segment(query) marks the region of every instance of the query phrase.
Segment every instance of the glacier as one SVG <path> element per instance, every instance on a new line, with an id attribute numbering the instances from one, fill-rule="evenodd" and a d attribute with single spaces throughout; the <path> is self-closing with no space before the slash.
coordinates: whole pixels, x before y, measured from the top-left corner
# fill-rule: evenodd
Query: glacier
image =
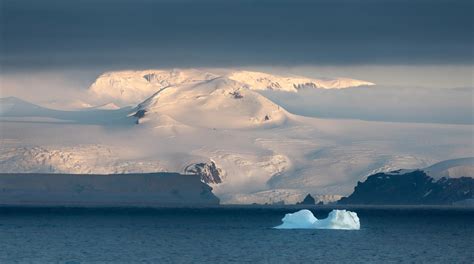
<path id="1" fill-rule="evenodd" d="M 474 125 L 456 125 L 376 122 L 359 120 L 327 119 L 303 116 L 291 112 L 261 93 L 262 89 L 284 92 L 304 92 L 294 87 L 309 86 L 312 81 L 318 90 L 323 83 L 294 76 L 280 76 L 244 71 L 224 71 L 215 75 L 199 70 L 165 71 L 152 70 L 105 73 L 88 89 L 58 101 L 85 100 L 89 108 L 77 110 L 54 109 L 30 103 L 14 97 L 0 99 L 0 171 L 4 173 L 27 173 L 106 174 L 168 172 L 187 174 L 190 165 L 214 162 L 216 169 L 221 171 L 219 180 L 211 184 L 214 192 L 223 204 L 269 204 L 278 203 L 293 204 L 301 200 L 309 193 L 325 203 L 333 202 L 352 193 L 355 184 L 376 172 L 392 171 L 401 168 L 424 168 L 438 161 L 463 157 L 474 157 L 472 137 Z M 467 171 L 465 165 L 449 171 L 449 176 Z"/>
<path id="2" fill-rule="evenodd" d="M 360 221 L 357 215 L 357 213 L 345 210 L 332 210 L 329 214 L 327 218 L 323 219 L 318 219 L 313 215 L 311 211 L 306 209 L 303 209 L 297 212 L 286 214 L 282 220 L 283 224 L 282 224 L 273 228 L 280 229 L 332 229 L 355 230 L 360 230 Z"/>

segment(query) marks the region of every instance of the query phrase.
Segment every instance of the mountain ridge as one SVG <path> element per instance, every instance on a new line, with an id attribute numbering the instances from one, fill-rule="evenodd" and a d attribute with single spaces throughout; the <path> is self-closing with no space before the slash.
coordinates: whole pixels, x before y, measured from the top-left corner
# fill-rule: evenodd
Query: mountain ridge
<path id="1" fill-rule="evenodd" d="M 278 75 L 254 71 L 232 70 L 220 74 L 212 73 L 212 70 L 200 69 L 183 69 L 157 70 L 149 69 L 151 70 L 133 71 L 114 71 L 101 74 L 88 89 L 89 94 L 104 103 L 114 103 L 122 106 L 139 103 L 164 87 L 192 84 L 209 81 L 218 78 L 224 78 L 238 82 L 249 89 L 258 91 L 267 89 L 288 92 L 298 92 L 299 89 L 310 88 L 333 89 L 341 89 L 365 85 L 370 86 L 375 84 L 370 82 L 346 78 L 322 79 L 313 79 L 300 76 L 291 76 L 287 77 Z"/>
<path id="2" fill-rule="evenodd" d="M 473 126 L 375 122 L 356 120 L 325 119 L 295 115 L 244 83 L 221 76 L 204 75 L 200 72 L 189 72 L 187 76 L 178 74 L 179 83 L 161 83 L 155 75 L 140 76 L 143 83 L 156 82 L 161 87 L 132 106 L 115 110 L 101 109 L 85 109 L 77 111 L 43 110 L 27 107 L 21 111 L 15 111 L 0 104 L 0 108 L 11 110 L 0 112 L 2 133 L 0 148 L 0 170 L 4 172 L 92 173 L 176 172 L 184 173 L 195 164 L 208 169 L 195 169 L 202 179 L 210 183 L 223 203 L 272 203 L 277 202 L 294 203 L 309 193 L 319 200 L 333 201 L 342 195 L 347 195 L 355 183 L 375 171 L 392 171 L 398 168 L 424 168 L 437 161 L 450 159 L 462 156 L 474 156 L 473 150 L 468 143 L 471 138 Z M 69 121 L 65 122 L 42 122 L 28 119 L 37 116 Z M 16 104 L 19 100 L 9 99 L 3 101 Z M 17 103 L 17 110 L 22 108 L 23 103 Z"/>

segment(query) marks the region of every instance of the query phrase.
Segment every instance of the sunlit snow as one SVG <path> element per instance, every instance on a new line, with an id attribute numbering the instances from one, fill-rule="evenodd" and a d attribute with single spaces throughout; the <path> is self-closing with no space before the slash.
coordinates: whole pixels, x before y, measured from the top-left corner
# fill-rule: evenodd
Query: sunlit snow
<path id="1" fill-rule="evenodd" d="M 442 160 L 474 156 L 472 144 L 472 125 L 460 125 L 374 122 L 357 120 L 325 119 L 301 116 L 287 110 L 261 93 L 261 89 L 289 90 L 309 83 L 293 76 L 279 76 L 253 72 L 233 71 L 220 74 L 213 74 L 198 70 L 150 70 L 103 73 L 88 90 L 88 108 L 71 111 L 52 109 L 37 105 L 12 97 L 0 99 L 0 172 L 93 173 L 183 172 L 191 164 L 213 162 L 222 172 L 222 183 L 212 185 L 213 191 L 224 204 L 279 203 L 293 204 L 300 201 L 309 193 L 324 203 L 333 202 L 352 192 L 355 184 L 373 173 L 391 171 L 401 168 L 422 168 Z M 318 89 L 323 83 L 315 81 Z M 459 172 L 451 170 L 450 175 Z"/>

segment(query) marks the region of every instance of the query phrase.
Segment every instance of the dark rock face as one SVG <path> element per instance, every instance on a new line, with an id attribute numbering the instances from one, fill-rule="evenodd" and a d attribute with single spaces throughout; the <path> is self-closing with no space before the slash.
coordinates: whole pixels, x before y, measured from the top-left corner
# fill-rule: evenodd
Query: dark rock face
<path id="1" fill-rule="evenodd" d="M 151 74 L 147 74 L 143 76 L 144 79 L 151 83 L 152 82 L 154 82 L 157 78 L 156 74 L 150 73 Z"/>
<path id="2" fill-rule="evenodd" d="M 436 181 L 422 170 L 417 170 L 403 174 L 399 174 L 395 171 L 391 173 L 379 173 L 369 176 L 365 182 L 359 182 L 350 196 L 345 197 L 338 201 L 339 204 L 361 204 L 384 205 L 417 205 L 421 204 L 432 205 L 445 205 L 468 199 L 472 199 L 474 192 L 474 179 L 469 177 L 453 178 L 442 178 Z"/>
<path id="3" fill-rule="evenodd" d="M 309 88 L 317 88 L 316 84 L 309 82 L 309 83 L 295 84 L 293 86 L 294 88 L 300 90 L 298 89 Z"/>
<path id="4" fill-rule="evenodd" d="M 148 111 L 141 109 L 143 110 L 138 110 L 134 115 L 133 113 L 133 117 L 136 117 L 137 118 L 135 123 L 138 124 L 139 124 L 139 120 L 145 116 L 145 113 Z"/>
<path id="5" fill-rule="evenodd" d="M 308 194 L 304 199 L 304 200 L 296 204 L 307 205 L 314 205 L 315 203 L 315 199 L 310 195 L 312 194 Z"/>
<path id="6" fill-rule="evenodd" d="M 242 94 L 238 91 L 235 91 L 229 94 L 232 95 L 234 99 L 239 99 L 243 98 Z"/>
<path id="7" fill-rule="evenodd" d="M 185 169 L 185 173 L 195 174 L 199 176 L 202 182 L 208 184 L 217 184 L 222 183 L 222 170 L 216 166 L 216 164 L 212 161 L 209 163 L 199 163 L 188 165 Z"/>

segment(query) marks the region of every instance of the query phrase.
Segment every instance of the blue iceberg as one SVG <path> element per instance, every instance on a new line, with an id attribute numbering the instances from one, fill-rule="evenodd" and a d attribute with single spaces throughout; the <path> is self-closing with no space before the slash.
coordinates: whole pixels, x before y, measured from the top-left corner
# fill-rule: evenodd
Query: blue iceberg
<path id="1" fill-rule="evenodd" d="M 343 210 L 332 210 L 329 214 L 327 218 L 319 220 L 314 216 L 310 210 L 304 209 L 294 213 L 290 213 L 286 214 L 282 220 L 283 224 L 282 224 L 273 228 L 280 229 L 332 229 L 355 230 L 360 230 L 360 222 L 358 217 L 356 213 L 351 211 Z"/>

